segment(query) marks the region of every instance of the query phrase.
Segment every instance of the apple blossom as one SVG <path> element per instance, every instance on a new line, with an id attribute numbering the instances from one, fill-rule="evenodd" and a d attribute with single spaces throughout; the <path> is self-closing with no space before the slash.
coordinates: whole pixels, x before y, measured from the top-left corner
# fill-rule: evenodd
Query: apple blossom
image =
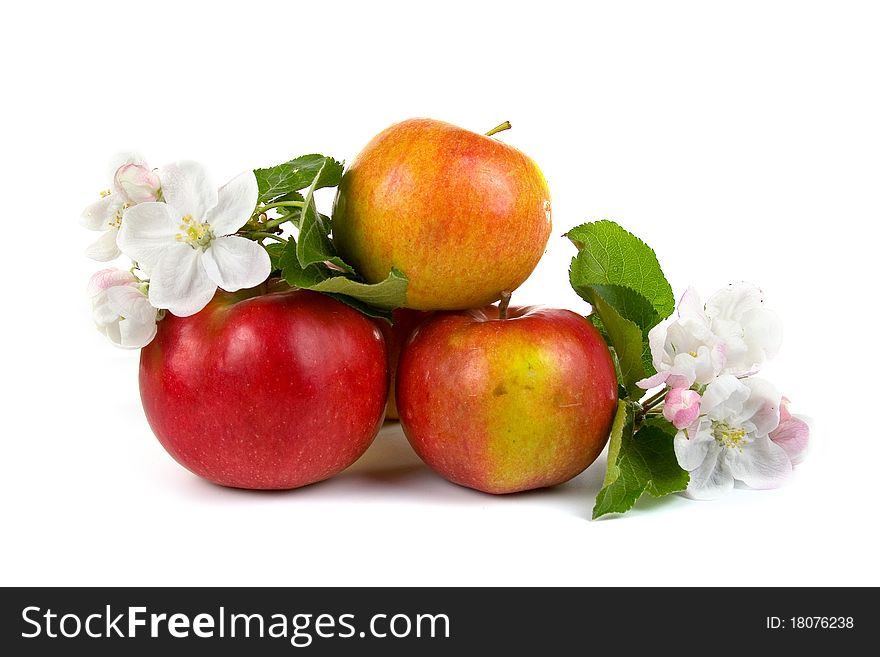
<path id="1" fill-rule="evenodd" d="M 756 373 L 766 361 L 778 353 L 782 339 L 781 323 L 775 312 L 764 307 L 764 293 L 756 286 L 743 281 L 721 289 L 711 296 L 705 305 L 705 313 L 712 331 L 725 345 L 725 360 L 724 371 L 740 377 Z"/>
<path id="2" fill-rule="evenodd" d="M 110 261 L 121 255 L 117 243 L 118 231 L 121 225 L 124 212 L 130 207 L 139 203 L 158 200 L 160 193 L 159 179 L 146 165 L 141 157 L 135 154 L 126 154 L 121 156 L 112 165 L 112 178 L 111 189 L 101 192 L 101 199 L 90 205 L 84 210 L 81 216 L 82 223 L 90 230 L 103 232 L 103 235 L 86 249 L 86 256 L 99 261 Z"/>
<path id="3" fill-rule="evenodd" d="M 700 410 L 701 396 L 695 391 L 689 389 L 679 388 L 673 388 L 667 394 L 664 401 L 663 412 L 663 416 L 678 429 L 682 429 L 691 425 L 699 416 Z"/>
<path id="4" fill-rule="evenodd" d="M 136 349 L 144 347 L 152 340 L 156 333 L 157 310 L 149 304 L 146 292 L 146 284 L 135 277 L 131 272 L 114 269 L 106 269 L 95 273 L 90 280 L 87 291 L 92 304 L 93 316 L 97 329 L 116 345 L 125 348 Z"/>
<path id="5" fill-rule="evenodd" d="M 678 305 L 679 318 L 668 324 L 660 324 L 651 329 L 648 336 L 654 367 L 657 371 L 655 375 L 637 382 L 642 389 L 649 389 L 665 383 L 671 388 L 688 388 L 695 384 L 708 384 L 721 372 L 725 362 L 725 345 L 712 330 L 697 293 L 690 287 L 683 296 Z"/>
<path id="6" fill-rule="evenodd" d="M 218 288 L 231 292 L 256 286 L 268 278 L 271 268 L 269 256 L 262 245 L 234 234 L 249 220 L 257 203 L 258 187 L 253 171 L 244 172 L 219 189 L 212 185 L 204 168 L 194 162 L 182 162 L 162 169 L 159 173 L 164 201 L 143 203 L 129 209 L 119 234 L 119 246 L 150 278 L 149 299 L 154 307 L 166 309 L 178 316 L 191 316 L 206 306 Z"/>
<path id="7" fill-rule="evenodd" d="M 724 374 L 708 385 L 702 397 L 700 415 L 690 427 L 680 430 L 674 439 L 674 451 L 679 465 L 689 472 L 690 478 L 686 495 L 696 499 L 713 499 L 733 488 L 735 480 L 754 488 L 762 489 L 777 487 L 791 472 L 792 462 L 785 449 L 772 440 L 770 435 L 780 424 L 781 396 L 769 382 L 754 377 L 741 380 L 730 374 Z"/>
<path id="8" fill-rule="evenodd" d="M 757 372 L 767 359 L 772 358 L 779 350 L 782 334 L 780 322 L 774 312 L 764 307 L 763 293 L 756 286 L 746 283 L 736 283 L 716 292 L 704 306 L 694 288 L 689 288 L 679 303 L 677 319 L 670 323 L 656 326 L 649 331 L 649 343 L 656 374 L 637 383 L 641 388 L 648 389 L 665 383 L 672 388 L 688 388 L 695 384 L 706 385 L 721 374 L 731 374 L 742 377 Z"/>

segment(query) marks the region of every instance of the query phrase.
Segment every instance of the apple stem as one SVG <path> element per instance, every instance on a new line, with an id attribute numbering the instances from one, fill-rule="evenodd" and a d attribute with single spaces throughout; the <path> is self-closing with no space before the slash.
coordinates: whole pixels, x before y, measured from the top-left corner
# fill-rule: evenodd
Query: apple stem
<path id="1" fill-rule="evenodd" d="M 511 125 L 510 121 L 504 121 L 504 122 L 495 127 L 489 131 L 484 134 L 487 136 L 491 136 L 497 133 L 501 132 L 505 130 L 511 129 L 512 125 Z"/>
<path id="2" fill-rule="evenodd" d="M 499 312 L 499 319 L 503 320 L 507 319 L 508 307 L 512 296 L 511 292 L 507 291 L 502 291 L 500 295 Z"/>

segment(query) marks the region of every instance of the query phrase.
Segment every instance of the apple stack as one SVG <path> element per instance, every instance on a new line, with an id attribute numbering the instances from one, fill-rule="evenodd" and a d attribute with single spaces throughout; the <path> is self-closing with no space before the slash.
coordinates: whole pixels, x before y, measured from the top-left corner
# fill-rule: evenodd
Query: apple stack
<path id="1" fill-rule="evenodd" d="M 596 459 L 607 441 L 617 401 L 617 384 L 611 356 L 600 334 L 587 319 L 568 310 L 508 307 L 511 292 L 524 282 L 542 257 L 551 231 L 550 193 L 541 171 L 529 157 L 491 136 L 506 124 L 484 136 L 435 120 L 413 119 L 392 126 L 373 138 L 341 178 L 332 215 L 332 240 L 339 255 L 369 283 L 380 283 L 395 267 L 407 276 L 406 307 L 394 311 L 394 326 L 376 322 L 332 297 L 270 281 L 256 288 L 232 293 L 219 291 L 205 309 L 189 317 L 166 316 L 141 355 L 140 388 L 146 416 L 158 439 L 173 457 L 197 475 L 224 486 L 289 490 L 331 477 L 358 459 L 378 433 L 388 403 L 389 416 L 398 417 L 413 448 L 430 467 L 452 482 L 490 493 L 508 493 L 563 483 L 581 472 Z"/>
<path id="2" fill-rule="evenodd" d="M 551 230 L 551 202 L 547 184 L 537 165 L 520 151 L 488 135 L 477 134 L 436 120 L 412 119 L 387 128 L 365 147 L 342 178 L 333 212 L 334 243 L 342 256 L 370 282 L 380 282 L 394 266 L 409 277 L 406 308 L 396 311 L 394 325 L 386 331 L 393 382 L 388 414 L 398 415 L 409 442 L 426 463 L 449 481 L 490 493 L 507 493 L 560 484 L 579 474 L 594 461 L 606 443 L 617 402 L 617 381 L 608 348 L 597 330 L 585 318 L 567 310 L 507 306 L 511 293 L 528 278 L 544 253 Z"/>

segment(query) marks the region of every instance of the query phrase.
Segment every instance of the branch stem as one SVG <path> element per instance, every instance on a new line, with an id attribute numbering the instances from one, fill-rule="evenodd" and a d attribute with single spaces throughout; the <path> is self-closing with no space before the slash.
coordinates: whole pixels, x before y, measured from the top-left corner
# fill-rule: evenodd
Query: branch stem
<path id="1" fill-rule="evenodd" d="M 282 243 L 287 243 L 287 240 L 274 233 L 267 232 L 261 231 L 246 231 L 248 232 L 239 233 L 239 235 L 247 238 L 252 239 L 258 238 L 260 240 L 270 238 Z"/>
<path id="2" fill-rule="evenodd" d="M 644 413 L 651 409 L 660 403 L 664 400 L 668 390 L 664 389 L 654 395 L 641 404 L 642 408 L 642 413 Z"/>

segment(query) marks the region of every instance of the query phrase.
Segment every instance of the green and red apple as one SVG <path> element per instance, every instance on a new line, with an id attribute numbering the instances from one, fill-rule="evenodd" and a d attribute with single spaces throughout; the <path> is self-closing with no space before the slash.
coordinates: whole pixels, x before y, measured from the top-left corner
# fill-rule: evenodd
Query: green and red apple
<path id="1" fill-rule="evenodd" d="M 617 383 L 611 355 L 599 332 L 584 317 L 564 309 L 510 308 L 503 319 L 495 305 L 483 309 L 440 313 L 420 324 L 402 353 L 397 374 L 397 406 L 404 432 L 418 455 L 437 472 L 450 481 L 488 493 L 509 493 L 560 484 L 581 473 L 595 460 L 607 442 L 617 403 Z"/>
<path id="2" fill-rule="evenodd" d="M 371 284 L 384 280 L 394 266 L 409 278 L 406 307 L 421 310 L 444 310 L 481 307 L 500 298 L 501 292 L 515 290 L 531 274 L 545 250 L 551 229 L 551 198 L 546 182 L 536 163 L 520 151 L 492 137 L 479 134 L 439 121 L 428 119 L 412 119 L 393 125 L 376 136 L 355 159 L 340 182 L 333 210 L 333 240 L 341 256 Z"/>
<path id="3" fill-rule="evenodd" d="M 140 390 L 147 419 L 159 441 L 177 461 L 200 477 L 225 486 L 255 489 L 291 489 L 326 479 L 350 465 L 368 448 L 380 428 L 385 408 L 388 382 L 385 341 L 375 324 L 357 311 L 323 294 L 300 290 L 268 292 L 262 287 L 235 293 L 218 292 L 210 304 L 198 314 L 183 318 L 169 314 L 159 323 L 156 338 L 141 351 Z"/>

